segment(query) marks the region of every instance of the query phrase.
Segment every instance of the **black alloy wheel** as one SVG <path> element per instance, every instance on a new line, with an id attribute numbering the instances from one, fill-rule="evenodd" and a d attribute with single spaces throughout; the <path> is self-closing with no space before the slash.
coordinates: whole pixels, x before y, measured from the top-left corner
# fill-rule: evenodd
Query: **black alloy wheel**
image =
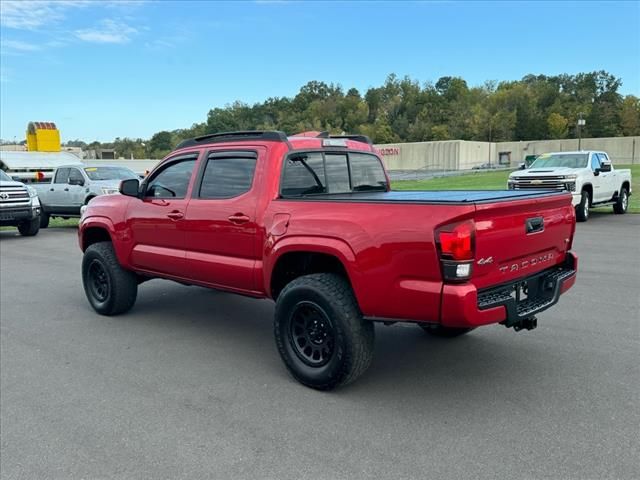
<path id="1" fill-rule="evenodd" d="M 102 303 L 106 301 L 109 297 L 111 286 L 109 276 L 104 266 L 100 260 L 94 259 L 90 264 L 88 270 L 88 285 L 90 293 L 95 299 L 97 302 Z"/>
<path id="2" fill-rule="evenodd" d="M 290 322 L 289 339 L 296 354 L 303 362 L 312 367 L 320 367 L 325 365 L 329 362 L 335 351 L 335 330 L 330 319 L 324 310 L 314 302 L 308 301 L 301 301 L 292 309 Z"/>

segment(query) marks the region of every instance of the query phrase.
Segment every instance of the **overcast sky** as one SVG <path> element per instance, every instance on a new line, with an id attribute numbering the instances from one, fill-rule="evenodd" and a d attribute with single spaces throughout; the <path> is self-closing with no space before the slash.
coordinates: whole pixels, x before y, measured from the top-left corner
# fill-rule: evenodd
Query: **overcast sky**
<path id="1" fill-rule="evenodd" d="M 0 138 L 22 140 L 28 121 L 55 121 L 65 141 L 75 139 L 108 141 L 118 137 L 147 138 L 157 131 L 186 127 L 205 120 L 208 110 L 239 100 L 252 104 L 276 96 L 292 96 L 309 80 L 322 80 L 365 91 L 368 87 L 381 85 L 390 72 L 425 82 L 447 75 L 464 77 L 471 86 L 490 80 L 515 80 L 529 73 L 550 75 L 605 70 L 623 79 L 622 93 L 640 95 L 640 2 L 411 2 L 288 2 L 276 1 L 232 2 L 54 1 L 1 1 Z"/>

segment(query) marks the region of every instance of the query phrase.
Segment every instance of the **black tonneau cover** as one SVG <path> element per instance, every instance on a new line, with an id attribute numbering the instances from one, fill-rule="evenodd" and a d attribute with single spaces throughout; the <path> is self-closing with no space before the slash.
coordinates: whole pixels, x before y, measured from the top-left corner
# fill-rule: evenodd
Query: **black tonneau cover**
<path id="1" fill-rule="evenodd" d="M 315 194 L 303 196 L 285 197 L 290 200 L 321 201 L 388 203 L 417 203 L 436 204 L 459 203 L 488 203 L 513 200 L 524 200 L 539 197 L 565 195 L 569 192 L 550 192 L 546 190 L 484 190 L 466 190 L 454 191 L 400 191 L 378 192 L 359 192 L 336 194 Z"/>

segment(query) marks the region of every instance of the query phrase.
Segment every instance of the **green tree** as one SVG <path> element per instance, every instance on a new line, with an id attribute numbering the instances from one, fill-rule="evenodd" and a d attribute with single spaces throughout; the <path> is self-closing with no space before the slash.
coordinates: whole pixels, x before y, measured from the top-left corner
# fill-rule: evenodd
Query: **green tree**
<path id="1" fill-rule="evenodd" d="M 174 147 L 172 134 L 167 131 L 160 131 L 152 136 L 147 145 L 150 158 L 162 158 Z"/>
<path id="2" fill-rule="evenodd" d="M 559 114 L 554 112 L 549 115 L 547 119 L 547 124 L 550 138 L 555 139 L 559 139 L 566 138 L 568 131 L 568 120 L 563 116 Z"/>
<path id="3" fill-rule="evenodd" d="M 640 99 L 632 95 L 627 95 L 623 101 L 621 106 L 620 121 L 622 134 L 626 136 L 633 136 L 640 135 Z"/>

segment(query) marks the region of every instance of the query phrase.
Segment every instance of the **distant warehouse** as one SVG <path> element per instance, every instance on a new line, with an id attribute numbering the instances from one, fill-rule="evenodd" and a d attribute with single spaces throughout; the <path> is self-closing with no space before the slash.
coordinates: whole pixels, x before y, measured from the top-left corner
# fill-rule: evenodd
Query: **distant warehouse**
<path id="1" fill-rule="evenodd" d="M 434 173 L 479 168 L 517 168 L 526 157 L 554 151 L 570 151 L 578 149 L 578 140 L 574 139 L 523 141 L 511 142 L 483 142 L 458 140 L 408 143 L 380 144 L 375 147 L 384 160 L 388 169 L 392 171 L 412 171 L 421 170 Z M 581 149 L 586 150 L 598 150 L 607 151 L 615 164 L 640 164 L 640 137 L 631 137 L 588 138 L 581 140 Z"/>

